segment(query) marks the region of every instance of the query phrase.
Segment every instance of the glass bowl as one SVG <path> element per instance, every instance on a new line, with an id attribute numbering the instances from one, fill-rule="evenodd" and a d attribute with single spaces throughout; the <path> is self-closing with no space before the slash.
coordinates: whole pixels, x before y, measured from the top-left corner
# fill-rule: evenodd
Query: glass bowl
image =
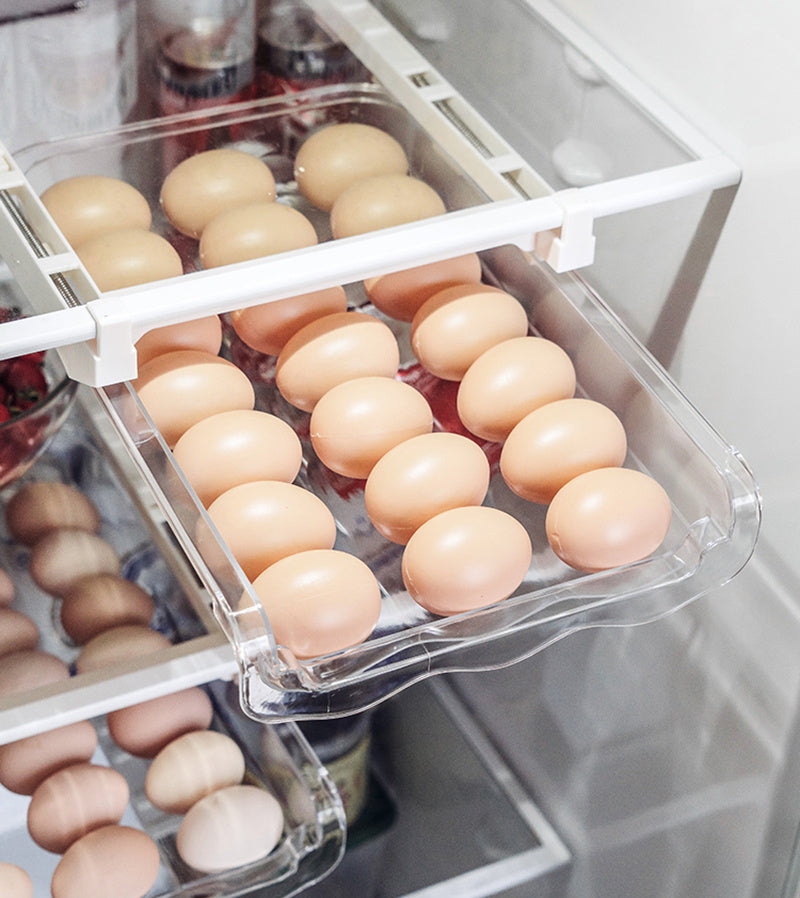
<path id="1" fill-rule="evenodd" d="M 59 429 L 67 416 L 76 396 L 77 382 L 67 377 L 57 353 L 48 351 L 44 357 L 41 368 L 48 385 L 47 394 L 27 408 L 0 424 L 0 489 L 22 476 L 32 465 Z M 0 365 L 8 365 L 18 361 L 13 359 L 6 362 L 0 361 Z"/>

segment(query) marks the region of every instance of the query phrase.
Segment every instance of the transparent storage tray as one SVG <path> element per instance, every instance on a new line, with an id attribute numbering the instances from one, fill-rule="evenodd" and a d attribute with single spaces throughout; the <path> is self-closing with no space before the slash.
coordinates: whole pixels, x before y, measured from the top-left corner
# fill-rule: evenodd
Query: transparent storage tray
<path id="1" fill-rule="evenodd" d="M 229 683 L 217 681 L 205 687 L 215 705 L 216 715 L 211 728 L 231 736 L 241 747 L 246 761 L 245 783 L 265 789 L 277 798 L 284 812 L 284 830 L 275 848 L 263 859 L 215 874 L 204 874 L 187 865 L 177 852 L 175 838 L 183 817 L 158 811 L 147 799 L 143 787 L 150 762 L 131 755 L 117 747 L 108 735 L 104 717 L 93 719 L 100 742 L 91 762 L 118 770 L 128 782 L 130 798 L 121 823 L 145 831 L 157 844 L 162 862 L 158 877 L 146 898 L 196 898 L 212 896 L 235 898 L 256 892 L 262 898 L 283 898 L 296 894 L 326 876 L 340 862 L 345 846 L 345 817 L 340 798 L 328 774 L 294 723 L 274 726 L 259 725 L 243 715 Z M 1 859 L 21 866 L 32 878 L 36 895 L 50 894 L 50 881 L 61 856 L 38 847 L 27 832 L 26 815 L 30 799 L 0 787 Z"/>
<path id="2" fill-rule="evenodd" d="M 266 615 L 245 627 L 236 609 L 244 592 L 255 598 L 251 586 L 222 542 L 128 382 L 98 391 L 124 443 L 141 468 L 162 511 L 212 597 L 214 614 L 236 652 L 242 706 L 255 718 L 274 720 L 351 713 L 371 706 L 414 681 L 444 670 L 491 668 L 525 657 L 580 627 L 646 622 L 676 609 L 733 576 L 751 556 L 761 517 L 757 490 L 747 466 L 689 404 L 663 371 L 578 276 L 556 274 L 511 244 L 483 252 L 484 280 L 511 291 L 527 309 L 533 333 L 556 341 L 570 354 L 578 373 L 578 394 L 604 402 L 622 418 L 630 441 L 626 466 L 643 469 L 663 485 L 673 501 L 672 526 L 658 553 L 638 563 L 588 576 L 565 567 L 550 550 L 544 534 L 544 507 L 518 500 L 495 471 L 486 502 L 514 514 L 530 532 L 535 554 L 526 579 L 512 597 L 490 608 L 440 619 L 423 611 L 405 592 L 400 574 L 401 548 L 380 537 L 365 516 L 362 484 L 326 474 L 307 440 L 300 482 L 327 502 L 339 524 L 337 547 L 355 553 L 370 565 L 383 587 L 383 610 L 376 630 L 364 644 L 323 657 L 300 661 L 275 642 Z M 281 200 L 307 212 L 324 240 L 326 220 L 304 203 L 291 179 L 291 158 L 307 129 L 327 122 L 356 120 L 374 124 L 394 134 L 408 150 L 412 171 L 440 192 L 450 211 L 482 205 L 488 197 L 405 110 L 374 86 L 315 90 L 284 101 L 264 101 L 200 117 L 187 116 L 124 128 L 117 132 L 40 145 L 16 155 L 37 192 L 71 174 L 110 174 L 127 178 L 148 197 L 155 212 L 162 176 L 183 156 L 200 149 L 236 144 L 261 154 L 276 172 Z M 224 350 L 255 379 L 259 407 L 288 418 L 302 435 L 308 419 L 284 403 L 271 382 L 272 359 L 252 356 L 232 339 Z M 454 391 L 419 371 L 409 350 L 406 325 L 390 321 L 401 346 L 401 374 L 425 392 L 441 428 L 454 421 Z M 197 549 L 209 537 L 220 544 L 222 558 L 211 571 Z M 247 262 L 230 268 L 227 289 L 238 281 L 253 303 Z M 370 312 L 359 280 L 346 282 L 350 305 Z M 189 272 L 195 267 L 196 243 L 175 240 Z M 184 274 L 186 296 L 190 296 L 208 272 Z M 336 246 L 333 242 L 297 254 L 299 265 L 316 251 Z M 397 235 L 413 246 L 413 226 Z M 173 238 L 162 219 L 153 226 Z M 497 447 L 487 446 L 490 459 L 497 459 Z"/>

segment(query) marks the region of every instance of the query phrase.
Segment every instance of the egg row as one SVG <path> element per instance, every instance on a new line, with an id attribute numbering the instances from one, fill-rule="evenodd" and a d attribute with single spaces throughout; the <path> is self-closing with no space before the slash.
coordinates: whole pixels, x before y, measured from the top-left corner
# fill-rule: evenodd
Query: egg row
<path id="1" fill-rule="evenodd" d="M 33 841 L 46 851 L 62 855 L 50 882 L 53 898 L 97 895 L 99 885 L 91 873 L 112 849 L 117 868 L 124 869 L 132 862 L 133 868 L 119 884 L 118 894 L 137 898 L 151 888 L 161 864 L 156 844 L 143 832 L 119 824 L 130 800 L 126 778 L 111 767 L 90 762 L 99 741 L 92 725 L 84 722 L 0 747 L 0 783 L 14 791 L 31 796 L 27 812 L 27 827 Z M 66 598 L 73 587 L 96 574 L 126 583 L 115 574 L 120 565 L 113 549 L 96 534 L 101 522 L 95 506 L 79 491 L 63 483 L 33 482 L 21 487 L 8 503 L 5 514 L 9 532 L 21 543 L 32 547 L 29 566 L 33 580 L 44 590 L 64 596 L 63 609 L 73 609 L 63 617 L 76 635 L 85 625 L 95 626 L 95 613 L 102 614 L 106 590 L 100 586 L 87 602 L 77 595 L 75 608 Z M 17 611 L 17 615 L 30 623 L 27 642 L 18 641 L 0 660 L 0 693 L 8 695 L 69 677 L 69 667 L 57 656 L 38 649 L 40 635 L 33 621 Z M 0 638 L 8 637 L 7 618 L 0 619 Z M 147 618 L 152 612 L 152 601 L 147 595 Z M 22 884 L 27 885 L 25 878 L 14 872 Z"/>
<path id="2" fill-rule="evenodd" d="M 298 210 L 277 200 L 274 176 L 264 161 L 242 150 L 222 148 L 200 152 L 182 161 L 165 177 L 158 200 L 169 222 L 181 233 L 198 240 L 199 259 L 205 269 L 315 245 L 319 240 L 313 224 Z M 331 231 L 336 239 L 445 213 L 445 205 L 436 192 L 424 182 L 408 174 L 408 160 L 402 146 L 388 134 L 370 125 L 350 123 L 331 125 L 312 135 L 297 153 L 296 176 L 301 193 L 312 203 L 330 212 Z M 109 176 L 79 175 L 55 183 L 41 194 L 43 203 L 102 292 L 183 274 L 181 257 L 167 239 L 150 230 L 153 217 L 146 198 L 130 184 Z"/>
<path id="3" fill-rule="evenodd" d="M 302 461 L 302 451 L 298 437 L 289 425 L 274 416 L 254 409 L 255 397 L 249 379 L 239 368 L 221 357 L 197 350 L 164 353 L 143 366 L 133 386 L 153 421 L 168 442 L 186 477 L 208 509 L 209 517 L 249 579 L 267 612 L 276 640 L 301 657 L 319 656 L 362 642 L 372 632 L 380 614 L 381 590 L 373 574 L 361 560 L 334 548 L 337 525 L 325 503 L 294 482 Z M 210 532 L 199 526 L 196 542 L 212 570 L 225 563 L 220 547 Z M 326 583 L 324 595 L 302 593 L 309 580 Z M 252 603 L 248 596 L 241 602 L 245 613 L 252 613 Z M 268 568 L 276 569 L 262 579 Z"/>
<path id="4" fill-rule="evenodd" d="M 422 366 L 439 378 L 458 382 L 456 401 L 457 415 L 468 431 L 480 438 L 501 443 L 500 472 L 511 490 L 526 500 L 549 505 L 545 522 L 547 540 L 557 556 L 569 566 L 585 572 L 594 572 L 635 562 L 652 554 L 665 538 L 671 522 L 671 503 L 663 487 L 645 473 L 622 467 L 627 453 L 627 438 L 623 425 L 613 411 L 599 402 L 575 397 L 576 377 L 571 360 L 560 346 L 543 338 L 525 335 L 527 317 L 515 321 L 514 299 L 507 294 L 479 296 L 472 287 L 454 286 L 443 290 L 426 300 L 412 319 L 411 344 Z"/>

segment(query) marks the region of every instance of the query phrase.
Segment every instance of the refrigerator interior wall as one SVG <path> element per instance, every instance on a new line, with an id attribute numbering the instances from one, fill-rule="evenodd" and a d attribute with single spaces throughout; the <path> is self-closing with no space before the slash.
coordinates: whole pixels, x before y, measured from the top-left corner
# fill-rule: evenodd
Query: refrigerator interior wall
<path id="1" fill-rule="evenodd" d="M 652 88 L 706 131 L 744 167 L 736 197 L 722 196 L 698 221 L 695 235 L 680 231 L 668 209 L 646 210 L 599 221 L 596 263 L 580 272 L 649 347 L 709 417 L 753 462 L 765 500 L 764 534 L 743 577 L 667 621 L 641 630 L 588 633 L 556 646 L 516 670 L 467 679 L 478 706 L 491 716 L 505 689 L 530 706 L 527 714 L 513 717 L 508 743 L 539 795 L 548 794 L 568 819 L 595 858 L 574 886 L 574 894 L 616 895 L 630 890 L 612 875 L 635 877 L 643 895 L 781 895 L 798 822 L 798 605 L 796 449 L 800 424 L 776 396 L 775 383 L 795 383 L 800 375 L 793 331 L 780 323 L 793 320 L 796 273 L 790 235 L 796 233 L 800 172 L 796 150 L 800 127 L 793 96 L 799 60 L 787 43 L 800 32 L 800 9 L 776 2 L 731 15 L 716 5 L 563 1 L 557 6 L 592 34 L 610 56 L 635 70 Z M 554 141 L 541 148 L 541 120 L 529 98 L 552 71 L 552 59 L 525 53 L 531 41 L 514 39 L 525 27 L 525 3 L 503 3 L 497 43 L 482 20 L 487 9 L 477 2 L 422 4 L 418 19 L 403 14 L 404 4 L 380 1 L 416 45 L 431 55 L 490 121 L 513 119 L 517 131 L 546 160 Z M 588 82 L 582 89 L 584 137 L 597 142 L 606 86 Z M 628 796 L 643 803 L 627 820 L 648 827 L 649 839 L 623 830 L 612 803 Z M 568 674 L 589 656 L 602 688 L 570 691 Z M 581 746 L 558 757 L 539 728 L 556 744 L 566 744 L 562 729 L 582 734 Z M 470 66 L 454 48 L 479 44 L 484 66 Z M 696 858 L 695 874 L 703 886 L 678 873 L 683 855 Z M 614 764 L 613 789 L 605 777 L 617 754 L 643 764 Z M 786 883 L 786 896 L 797 893 L 796 863 Z M 648 888 L 646 874 L 651 861 L 663 874 Z M 510 717 L 497 714 L 499 734 L 508 734 Z M 725 856 L 735 867 L 720 869 L 713 858 Z M 650 674 L 653 652 L 665 663 Z M 663 867 L 663 852 L 672 849 L 673 863 Z M 607 825 L 592 827 L 590 810 Z M 645 141 L 624 147 L 634 155 Z M 566 679 L 559 695 L 557 669 Z"/>

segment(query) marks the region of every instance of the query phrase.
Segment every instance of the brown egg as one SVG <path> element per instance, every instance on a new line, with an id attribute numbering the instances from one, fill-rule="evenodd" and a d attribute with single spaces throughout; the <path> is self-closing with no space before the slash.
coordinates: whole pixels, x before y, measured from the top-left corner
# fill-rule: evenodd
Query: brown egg
<path id="1" fill-rule="evenodd" d="M 389 450 L 372 468 L 365 485 L 365 500 L 366 510 L 373 524 L 382 535 L 396 543 L 405 544 L 418 527 L 437 514 L 451 508 L 482 504 L 487 491 L 490 477 L 490 467 L 486 455 L 474 441 L 459 434 L 436 432 L 411 438 Z"/>
<path id="2" fill-rule="evenodd" d="M 53 874 L 51 885 L 52 898 L 142 898 L 156 882 L 160 867 L 160 855 L 155 842 L 140 829 L 112 824 L 89 832 L 71 845 L 61 859 Z"/>
<path id="3" fill-rule="evenodd" d="M 140 367 L 155 357 L 172 351 L 189 349 L 199 350 L 216 355 L 220 350 L 222 343 L 222 325 L 219 316 L 212 315 L 188 321 L 156 328 L 146 333 L 136 342 L 137 362 Z"/>
<path id="4" fill-rule="evenodd" d="M 338 384 L 357 377 L 374 376 L 395 377 L 399 363 L 399 347 L 393 333 L 386 324 L 366 313 L 351 311 L 326 316 L 310 323 L 294 334 L 278 357 L 276 368 L 276 384 L 283 397 L 291 404 L 305 411 L 311 411 L 323 394 Z"/>
<path id="5" fill-rule="evenodd" d="M 330 288 L 230 312 L 231 323 L 236 333 L 243 342 L 257 351 L 270 355 L 278 355 L 291 337 L 307 324 L 326 315 L 347 311 L 347 296 L 342 286 Z"/>
<path id="6" fill-rule="evenodd" d="M 236 149 L 216 149 L 195 154 L 178 164 L 169 174 L 162 185 L 160 201 L 164 213 L 176 229 L 189 236 L 199 238 L 209 221 L 224 210 L 255 201 L 271 201 L 276 197 L 274 176 L 266 164 L 251 154 Z"/>
<path id="7" fill-rule="evenodd" d="M 459 385 L 457 396 L 457 411 L 464 426 L 473 434 L 489 441 L 503 441 L 525 415 L 548 403 L 573 397 L 576 385 L 575 369 L 567 353 L 558 345 L 541 337 L 523 336 L 500 342 L 486 350 L 468 368 Z"/>
<path id="8" fill-rule="evenodd" d="M 169 639 L 161 633 L 146 626 L 135 624 L 123 624 L 104 630 L 91 638 L 83 647 L 75 663 L 77 673 L 84 673 L 129 660 L 160 652 L 171 645 Z"/>
<path id="9" fill-rule="evenodd" d="M 120 748 L 137 757 L 152 759 L 167 744 L 185 733 L 208 728 L 213 716 L 213 707 L 205 691 L 196 686 L 110 712 L 106 717 L 110 737 Z"/>
<path id="10" fill-rule="evenodd" d="M 16 591 L 13 581 L 8 573 L 2 568 L 0 568 L 0 607 L 6 607 L 12 604 L 14 600 Z"/>
<path id="11" fill-rule="evenodd" d="M 615 414 L 602 404 L 584 398 L 571 398 L 548 403 L 535 410 L 521 420 L 510 433 L 502 449 L 500 460 L 501 473 L 508 486 L 521 497 L 534 502 L 548 504 L 561 487 L 577 475 L 596 468 L 621 466 L 626 458 L 627 442 L 624 427 Z"/>
<path id="12" fill-rule="evenodd" d="M 376 175 L 393 173 L 403 175 L 408 172 L 408 159 L 402 145 L 385 131 L 370 125 L 358 123 L 336 123 L 325 127 L 311 134 L 300 147 L 295 158 L 294 174 L 299 190 L 308 201 L 324 211 L 329 211 L 340 194 L 356 181 Z"/>
<path id="13" fill-rule="evenodd" d="M 380 616 L 381 600 L 380 586 L 368 566 L 354 555 L 334 549 L 319 549 L 293 554 L 271 565 L 253 582 L 254 589 L 264 608 L 277 643 L 287 647 L 299 658 L 309 658 L 336 652 L 363 642 L 373 630 Z M 243 601 L 245 608 L 251 604 L 247 596 Z"/>
<path id="14" fill-rule="evenodd" d="M 314 245 L 318 242 L 316 231 L 310 221 L 298 210 L 278 202 L 260 202 L 239 206 L 219 214 L 206 225 L 200 240 L 199 252 L 202 266 L 207 269 L 254 259 Z"/>
<path id="15" fill-rule="evenodd" d="M 671 521 L 671 505 L 667 493 L 655 480 L 638 470 L 613 467 L 593 470 L 576 476 L 558 491 L 548 509 L 546 519 L 547 538 L 554 552 L 569 566 L 585 572 L 594 572 L 632 563 L 647 557 L 656 550 L 666 536 Z"/>
<path id="16" fill-rule="evenodd" d="M 33 898 L 33 883 L 29 874 L 21 866 L 8 862 L 0 862 L 0 893 L 6 898 Z"/>
<path id="17" fill-rule="evenodd" d="M 13 652 L 33 649 L 38 646 L 40 637 L 38 626 L 29 616 L 19 611 L 10 608 L 0 607 L 0 656 Z"/>
<path id="18" fill-rule="evenodd" d="M 403 553 L 402 576 L 408 592 L 417 603 L 434 614 L 449 615 L 481 608 L 503 600 L 512 594 L 523 581 L 530 565 L 532 553 L 530 538 L 524 527 L 512 516 L 498 509 L 481 506 L 469 506 L 445 511 L 423 523 L 410 538 Z"/>
<path id="19" fill-rule="evenodd" d="M 446 287 L 468 283 L 480 283 L 482 275 L 481 262 L 477 254 L 472 253 L 371 278 L 364 281 L 366 295 L 376 308 L 388 316 L 398 320 L 410 322 L 423 303 L 433 295 Z"/>
<path id="20" fill-rule="evenodd" d="M 146 231 L 151 227 L 152 215 L 148 202 L 138 190 L 124 181 L 111 177 L 95 175 L 79 175 L 56 182 L 41 195 L 41 201 L 69 243 L 75 248 L 90 238 L 120 229 L 135 228 Z"/>
<path id="21" fill-rule="evenodd" d="M 256 481 L 235 486 L 218 497 L 208 508 L 208 513 L 217 530 L 248 578 L 253 580 L 268 567 L 287 555 L 311 549 L 332 548 L 336 538 L 336 522 L 326 505 L 312 493 L 300 486 L 276 481 Z M 213 548 L 200 545 L 205 556 L 210 555 L 210 562 L 213 568 Z"/>
<path id="22" fill-rule="evenodd" d="M 105 292 L 168 278 L 177 277 L 183 273 L 183 266 L 179 255 L 167 240 L 154 232 L 132 229 L 124 229 L 101 234 L 83 242 L 76 248 L 76 253 L 99 290 Z"/>
<path id="23" fill-rule="evenodd" d="M 128 804 L 129 788 L 125 777 L 114 768 L 88 763 L 81 763 L 63 768 L 46 778 L 34 791 L 27 812 L 27 827 L 33 841 L 47 851 L 62 854 L 83 835 L 104 825 L 119 823 Z"/>
<path id="24" fill-rule="evenodd" d="M 348 237 L 444 214 L 447 208 L 440 196 L 429 185 L 418 179 L 404 174 L 384 174 L 357 181 L 348 188 L 337 198 L 330 212 L 331 228 L 334 238 Z"/>
<path id="25" fill-rule="evenodd" d="M 167 744 L 154 758 L 147 771 L 144 788 L 147 797 L 151 804 L 168 814 L 185 814 L 189 808 L 206 795 L 218 789 L 241 783 L 245 773 L 245 761 L 241 749 L 232 738 L 222 733 L 210 730 L 201 730 L 185 734 Z"/>
<path id="26" fill-rule="evenodd" d="M 97 731 L 89 721 L 80 721 L 0 746 L 0 784 L 16 794 L 31 795 L 39 784 L 59 769 L 91 759 L 98 745 Z"/>
<path id="27" fill-rule="evenodd" d="M 430 373 L 445 380 L 460 381 L 468 369 L 482 353 L 501 342 L 526 335 L 528 330 L 528 319 L 525 310 L 515 298 L 505 291 L 484 284 L 472 285 L 468 284 L 449 287 L 435 294 L 424 303 L 415 315 L 411 327 L 411 346 L 418 360 Z"/>
<path id="28" fill-rule="evenodd" d="M 117 574 L 101 572 L 83 577 L 74 582 L 63 595 L 60 610 L 60 620 L 65 632 L 74 643 L 82 646 L 99 633 L 114 627 L 130 624 L 148 626 L 155 610 L 155 604 L 152 598 L 141 586 Z"/>
<path id="29" fill-rule="evenodd" d="M 154 423 L 170 447 L 195 423 L 214 414 L 234 409 L 253 409 L 255 402 L 255 393 L 247 376 L 233 364 L 219 356 L 197 350 L 179 350 L 161 355 L 142 366 L 133 386 Z"/>
<path id="30" fill-rule="evenodd" d="M 51 530 L 59 528 L 79 528 L 95 534 L 100 530 L 100 515 L 91 500 L 74 486 L 56 481 L 32 481 L 22 486 L 8 501 L 6 508 L 6 520 L 10 533 L 17 541 L 30 546 Z"/>
<path id="31" fill-rule="evenodd" d="M 61 659 L 54 655 L 39 649 L 32 649 L 9 653 L 0 657 L 0 698 L 21 694 L 45 685 L 69 679 L 69 668 Z"/>
<path id="32" fill-rule="evenodd" d="M 332 388 L 321 397 L 312 412 L 309 432 L 314 449 L 320 461 L 332 470 L 344 476 L 361 479 L 366 478 L 377 461 L 392 448 L 405 440 L 430 432 L 433 426 L 433 414 L 424 396 L 409 384 L 387 377 L 363 377 L 346 381 Z"/>
<path id="33" fill-rule="evenodd" d="M 208 417 L 191 426 L 176 443 L 173 451 L 175 459 L 203 505 L 207 507 L 224 492 L 240 484 L 253 481 L 272 480 L 290 483 L 296 478 L 302 463 L 302 446 L 295 432 L 286 422 L 271 414 L 262 411 L 245 409 L 223 412 Z"/>
<path id="34" fill-rule="evenodd" d="M 75 528 L 60 528 L 48 532 L 36 542 L 30 554 L 29 569 L 32 579 L 42 590 L 54 596 L 62 596 L 79 578 L 97 573 L 118 574 L 120 569 L 120 559 L 112 546 L 99 535 Z"/>
<path id="35" fill-rule="evenodd" d="M 277 799 L 262 788 L 249 784 L 228 786 L 207 795 L 190 808 L 180 825 L 176 838 L 176 848 L 182 860 L 191 867 L 206 873 L 215 873 L 253 863 L 269 855 L 280 839 L 284 823 L 283 812 Z"/>

